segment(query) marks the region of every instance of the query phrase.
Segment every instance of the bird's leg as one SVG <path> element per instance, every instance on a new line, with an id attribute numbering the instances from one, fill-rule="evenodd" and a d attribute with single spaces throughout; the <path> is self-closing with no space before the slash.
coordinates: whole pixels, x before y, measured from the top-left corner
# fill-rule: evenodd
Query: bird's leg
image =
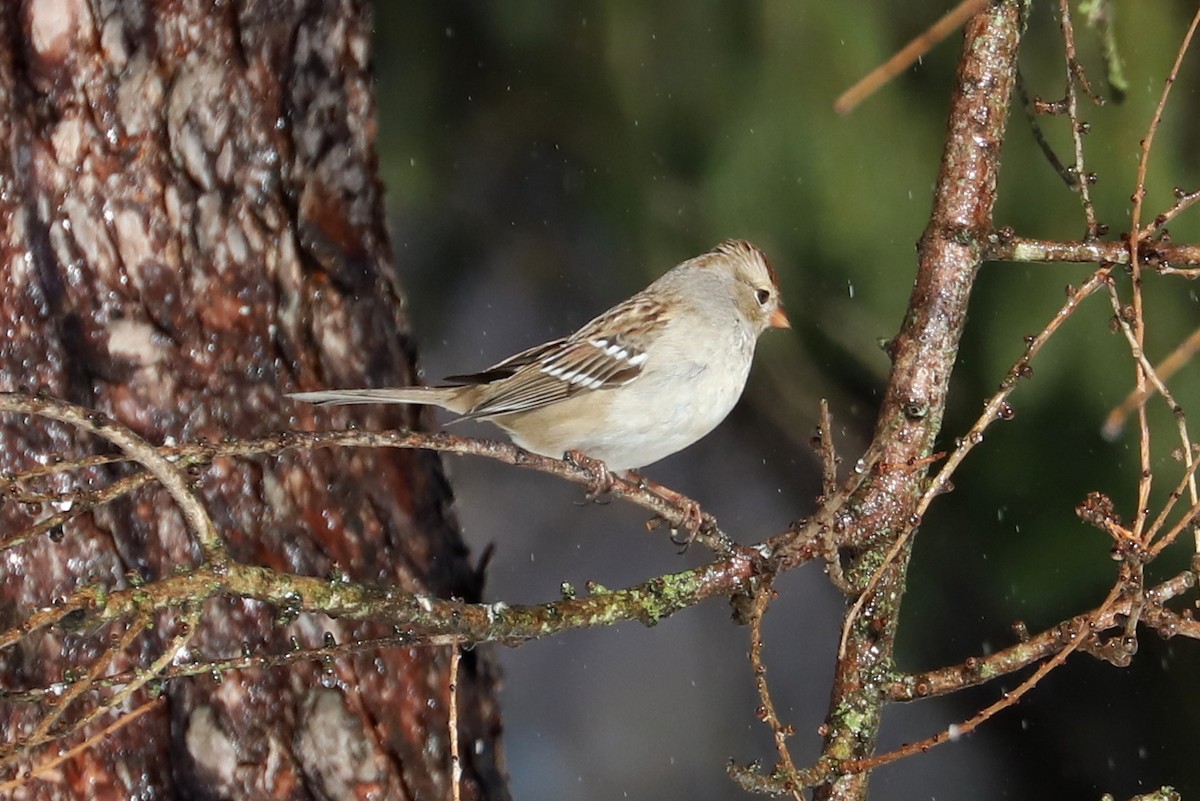
<path id="1" fill-rule="evenodd" d="M 592 477 L 587 494 L 587 500 L 594 501 L 610 493 L 615 485 L 617 478 L 608 468 L 603 461 L 593 458 L 577 450 L 571 450 L 564 455 L 564 459 L 579 468 L 588 471 Z"/>
<path id="2" fill-rule="evenodd" d="M 667 503 L 680 509 L 682 517 L 681 525 L 683 537 L 677 536 L 679 529 L 673 527 L 671 540 L 685 549 L 695 540 L 705 522 L 703 512 L 698 502 L 678 492 L 651 480 L 634 471 L 629 470 L 626 478 L 659 497 Z"/>

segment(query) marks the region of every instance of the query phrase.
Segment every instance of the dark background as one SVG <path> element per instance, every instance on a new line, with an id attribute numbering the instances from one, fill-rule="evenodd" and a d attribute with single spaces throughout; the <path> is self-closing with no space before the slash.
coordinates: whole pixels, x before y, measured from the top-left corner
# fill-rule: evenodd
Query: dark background
<path id="1" fill-rule="evenodd" d="M 747 237 L 766 249 L 778 268 L 794 330 L 765 335 L 744 402 L 716 433 L 647 474 L 697 499 L 744 543 L 774 534 L 812 509 L 820 481 L 810 445 L 820 397 L 830 399 L 839 447 L 849 468 L 869 437 L 888 363 L 878 344 L 898 330 L 915 271 L 915 246 L 928 214 L 960 39 L 957 34 L 846 118 L 832 112 L 835 97 L 948 9 L 940 3 L 558 2 L 379 4 L 377 10 L 381 169 L 388 186 L 395 245 L 428 380 L 484 367 L 519 349 L 568 332 L 677 263 L 728 237 Z M 898 655 L 902 670 L 927 669 L 1007 646 L 1015 619 L 1036 630 L 1098 604 L 1114 576 L 1107 538 L 1077 521 L 1073 509 L 1090 489 L 1109 493 L 1128 518 L 1138 470 L 1135 434 L 1104 442 L 1099 425 L 1134 384 L 1125 340 L 1110 333 L 1108 300 L 1095 295 L 1035 362 L 1035 376 L 1012 396 L 1017 418 L 992 429 L 927 516 L 917 542 Z M 514 796 L 521 799 L 726 799 L 740 794 L 724 776 L 726 760 L 774 759 L 769 732 L 757 720 L 745 629 L 730 624 L 728 606 L 717 601 L 646 629 L 635 623 L 502 650 L 507 754 Z M 1076 655 L 1021 703 L 968 738 L 876 772 L 874 799 L 1123 796 L 1169 783 L 1188 794 L 1200 792 L 1193 741 L 1199 712 L 1197 644 L 1146 638 L 1132 668 L 1121 670 Z M 474 550 L 495 544 L 487 597 L 508 602 L 550 601 L 563 581 L 622 586 L 699 563 L 702 548 L 679 557 L 662 533 L 646 534 L 643 514 L 621 505 L 581 504 L 582 490 L 545 477 L 476 460 L 449 460 L 462 525 Z M 1127 228 L 1138 146 L 1193 8 L 1187 3 L 1117 4 L 1117 32 L 1131 87 L 1126 102 L 1083 111 L 1099 218 L 1117 232 Z M 966 430 L 1024 346 L 1022 337 L 1042 329 L 1089 266 L 989 264 L 977 283 L 944 428 L 945 443 Z M 818 753 L 843 604 L 815 563 L 785 577 L 768 620 L 767 661 L 778 706 L 797 731 L 792 751 L 801 763 Z M 1078 201 L 1042 158 L 1019 107 L 1009 127 L 996 221 L 1028 236 L 1075 240 L 1085 229 Z M 1197 187 L 1195 53 L 1173 94 L 1151 161 L 1147 219 L 1167 206 L 1173 186 Z M 1159 360 L 1200 322 L 1195 286 L 1180 278 L 1147 281 L 1147 352 Z M 966 694 L 887 710 L 883 746 L 923 737 L 974 713 L 1020 676 Z M 1057 100 L 1066 84 L 1055 4 L 1036 3 L 1021 61 L 1029 92 Z M 1159 503 L 1179 474 L 1173 421 L 1161 403 L 1153 412 Z M 1081 56 L 1099 90 L 1105 90 L 1096 41 L 1076 20 Z M 1189 412 L 1200 372 L 1188 366 L 1170 385 Z M 1040 120 L 1065 163 L 1072 160 L 1065 120 Z M 1160 578 L 1186 565 L 1191 544 L 1183 543 L 1150 570 Z M 1195 210 L 1171 226 L 1176 241 L 1196 240 Z"/>

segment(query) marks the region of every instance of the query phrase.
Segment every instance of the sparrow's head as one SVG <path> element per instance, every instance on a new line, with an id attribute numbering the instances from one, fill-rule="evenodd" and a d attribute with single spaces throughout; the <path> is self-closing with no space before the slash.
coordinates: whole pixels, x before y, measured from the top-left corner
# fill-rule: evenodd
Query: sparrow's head
<path id="1" fill-rule="evenodd" d="M 790 322 L 782 305 L 777 276 L 770 262 L 760 249 L 749 241 L 732 239 L 721 243 L 702 258 L 710 262 L 711 266 L 727 270 L 734 281 L 734 300 L 740 311 L 758 334 L 769 328 L 790 328 Z"/>

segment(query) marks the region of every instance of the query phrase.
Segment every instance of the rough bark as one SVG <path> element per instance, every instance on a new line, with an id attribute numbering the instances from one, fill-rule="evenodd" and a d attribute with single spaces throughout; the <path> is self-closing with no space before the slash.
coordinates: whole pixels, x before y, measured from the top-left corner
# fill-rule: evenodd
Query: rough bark
<path id="1" fill-rule="evenodd" d="M 0 389 L 41 392 L 100 410 L 156 443 L 261 435 L 315 419 L 280 396 L 288 390 L 318 386 L 410 383 L 415 365 L 386 235 L 376 165 L 368 14 L 364 2 L 27 0 L 5 4 L 0 24 Z M 362 652 L 326 663 L 254 668 L 165 683 L 165 702 L 53 771 L 33 776 L 19 791 L 22 797 L 448 798 L 447 649 Z M 478 598 L 480 583 L 459 540 L 439 462 L 426 452 L 391 450 L 297 454 L 254 460 L 220 460 L 193 478 L 233 559 L 318 577 L 338 570 L 352 578 L 445 597 Z M 70 521 L 62 530 L 4 550 L 0 567 L 0 623 L 6 627 L 90 582 L 121 588 L 203 559 L 165 492 L 149 489 Z M 207 602 L 188 656 L 202 658 L 285 652 L 293 639 L 306 646 L 388 634 L 378 626 L 306 617 L 286 621 L 266 605 L 218 598 Z M 503 798 L 493 677 L 486 661 L 468 653 L 458 678 L 466 798 Z M 3 652 L 0 688 L 42 688 L 91 663 L 122 630 L 69 631 L 52 627 Z M 66 426 L 10 417 L 0 421 L 0 469 L 10 471 L 99 448 Z M 179 622 L 165 615 L 110 662 L 111 671 L 145 665 L 162 651 Z M 38 704 L 0 700 L 0 725 L 10 743 L 46 712 Z M 46 512 L 45 505 L 7 503 L 0 510 L 4 531 L 15 531 Z M 357 421 L 379 426 L 417 423 L 396 410 L 356 413 Z M 101 485 L 129 469 L 104 465 L 76 475 L 80 486 Z M 53 489 L 67 492 L 75 479 L 59 478 Z"/>
<path id="2" fill-rule="evenodd" d="M 940 429 L 956 355 L 965 324 L 968 303 L 992 220 L 1000 158 L 1023 23 L 1023 4 L 1012 1 L 994 4 L 968 22 L 948 120 L 946 142 L 930 222 L 919 245 L 920 262 L 903 327 L 888 349 L 894 361 L 868 459 L 870 477 L 851 498 L 848 508 L 862 544 L 846 551 L 854 558 L 848 577 L 864 590 L 861 606 L 849 606 L 845 647 L 836 669 L 824 752 L 835 764 L 868 757 L 874 752 L 884 704 L 880 682 L 893 672 L 894 649 L 913 533 L 920 523 L 916 510 L 925 486 L 921 479 Z M 816 790 L 815 799 L 866 799 L 870 772 L 845 775 Z"/>

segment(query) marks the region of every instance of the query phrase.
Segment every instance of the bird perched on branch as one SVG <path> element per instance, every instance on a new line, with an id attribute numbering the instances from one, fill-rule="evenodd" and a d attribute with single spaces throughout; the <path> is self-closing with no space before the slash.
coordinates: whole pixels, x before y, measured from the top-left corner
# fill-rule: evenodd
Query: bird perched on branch
<path id="1" fill-rule="evenodd" d="M 445 386 L 315 391 L 290 394 L 293 399 L 321 404 L 392 403 L 435 405 L 459 414 L 461 419 L 488 420 L 505 430 L 516 445 L 535 453 L 559 459 L 569 453 L 590 457 L 616 473 L 635 470 L 685 448 L 712 431 L 734 407 L 744 390 L 758 337 L 767 329 L 791 327 L 782 305 L 776 274 L 761 249 L 744 240 L 727 240 L 706 253 L 679 264 L 637 294 L 609 309 L 569 336 L 524 350 L 479 373 L 449 377 Z"/>

